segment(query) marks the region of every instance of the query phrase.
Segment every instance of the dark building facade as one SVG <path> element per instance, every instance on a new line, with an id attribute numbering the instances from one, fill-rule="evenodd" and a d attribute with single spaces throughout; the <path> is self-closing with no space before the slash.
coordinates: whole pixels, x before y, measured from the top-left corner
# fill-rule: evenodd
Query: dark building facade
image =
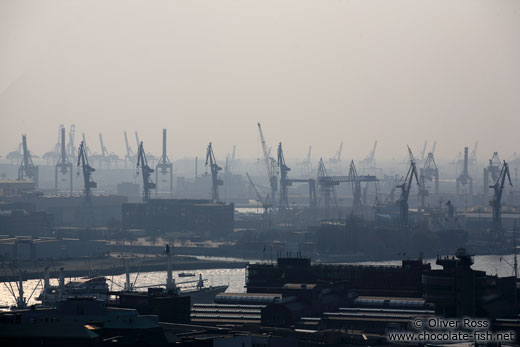
<path id="1" fill-rule="evenodd" d="M 176 232 L 192 232 L 217 236 L 225 235 L 233 232 L 234 224 L 234 204 L 213 203 L 209 200 L 173 199 L 153 199 L 146 203 L 131 203 L 123 204 L 123 212 L 122 221 L 124 229 L 143 229 L 149 232 L 155 233 Z"/>

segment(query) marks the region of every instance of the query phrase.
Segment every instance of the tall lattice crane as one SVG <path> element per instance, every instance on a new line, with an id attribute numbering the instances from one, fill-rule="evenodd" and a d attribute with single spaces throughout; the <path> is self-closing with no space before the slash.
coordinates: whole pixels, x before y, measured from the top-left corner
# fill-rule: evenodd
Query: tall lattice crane
<path id="1" fill-rule="evenodd" d="M 170 160 L 167 155 L 167 148 L 166 144 L 167 138 L 167 130 L 163 129 L 162 155 L 161 156 L 156 167 L 156 183 L 159 184 L 159 178 L 158 176 L 160 172 L 163 176 L 169 173 L 170 179 L 169 185 L 170 197 L 173 195 L 173 166 Z M 156 189 L 156 197 L 158 194 L 158 189 Z"/>
<path id="2" fill-rule="evenodd" d="M 65 128 L 61 126 L 60 130 L 61 134 L 60 148 L 61 146 L 60 156 L 55 166 L 55 191 L 58 192 L 58 170 L 63 176 L 70 172 L 70 179 L 69 177 L 70 185 L 70 193 L 72 196 L 73 186 L 73 175 L 72 164 L 69 159 L 66 152 L 65 133 Z"/>
<path id="3" fill-rule="evenodd" d="M 78 154 L 77 167 L 82 167 L 83 176 L 84 180 L 84 186 L 85 202 L 90 205 L 91 203 L 91 189 L 97 188 L 97 183 L 92 179 L 91 174 L 96 170 L 88 164 L 89 163 L 85 145 L 82 141 L 78 150 Z"/>
<path id="4" fill-rule="evenodd" d="M 469 185 L 469 192 L 471 196 L 473 193 L 473 180 L 469 173 L 469 167 L 468 169 L 469 161 L 468 147 L 464 147 L 464 154 L 463 169 L 461 173 L 456 179 L 456 191 L 458 195 L 460 192 L 460 188 L 461 184 L 462 186 Z"/>
<path id="5" fill-rule="evenodd" d="M 219 177 L 219 173 L 222 169 L 216 162 L 216 161 L 211 142 L 210 142 L 207 148 L 206 156 L 206 160 L 205 164 L 207 168 L 208 164 L 210 167 L 212 179 L 212 201 L 215 203 L 219 202 L 218 186 L 223 185 L 223 181 Z"/>
<path id="6" fill-rule="evenodd" d="M 259 134 L 263 152 L 265 165 L 267 174 L 271 189 L 271 195 L 273 203 L 273 207 L 275 204 L 276 198 L 276 192 L 278 188 L 277 177 L 277 162 L 270 154 L 270 152 L 266 144 L 262 129 L 260 123 L 256 123 L 258 124 Z"/>
<path id="7" fill-rule="evenodd" d="M 288 197 L 288 184 L 287 180 L 288 173 L 291 169 L 287 166 L 285 161 L 282 147 L 282 143 L 280 141 L 277 151 L 277 164 L 279 168 L 280 172 L 280 189 L 279 204 L 279 208 L 289 208 Z"/>
<path id="8" fill-rule="evenodd" d="M 141 172 L 143 181 L 143 201 L 147 203 L 150 199 L 150 190 L 156 187 L 155 183 L 151 181 L 150 175 L 155 171 L 148 166 L 148 162 L 146 156 L 143 144 L 141 141 L 138 148 L 138 152 L 137 169 L 141 168 Z"/>
<path id="9" fill-rule="evenodd" d="M 408 225 L 408 199 L 414 177 L 418 186 L 420 187 L 420 184 L 418 176 L 415 161 L 411 150 L 408 146 L 408 150 L 410 159 L 410 166 L 407 174 L 402 184 L 401 184 L 396 187 L 401 189 L 401 195 L 399 199 L 400 213 L 400 222 L 402 226 Z"/>
<path id="10" fill-rule="evenodd" d="M 483 175 L 484 189 L 483 193 L 486 194 L 488 193 L 489 181 L 489 179 L 491 176 L 492 182 L 496 182 L 501 172 L 502 168 L 502 162 L 499 157 L 498 152 L 494 152 L 492 157 L 489 161 L 489 162 L 488 166 L 483 169 Z"/>
<path id="11" fill-rule="evenodd" d="M 18 179 L 23 181 L 24 175 L 33 180 L 35 184 L 36 189 L 38 185 L 38 166 L 34 165 L 31 154 L 27 147 L 27 142 L 25 133 L 22 136 L 22 145 L 23 157 L 18 173 Z"/>
<path id="12" fill-rule="evenodd" d="M 489 188 L 493 188 L 494 192 L 494 196 L 490 202 L 492 209 L 492 218 L 495 229 L 497 231 L 501 229 L 501 200 L 504 188 L 506 177 L 511 187 L 512 183 L 510 175 L 509 168 L 508 164 L 504 161 L 500 172 L 494 184 L 489 186 Z"/>

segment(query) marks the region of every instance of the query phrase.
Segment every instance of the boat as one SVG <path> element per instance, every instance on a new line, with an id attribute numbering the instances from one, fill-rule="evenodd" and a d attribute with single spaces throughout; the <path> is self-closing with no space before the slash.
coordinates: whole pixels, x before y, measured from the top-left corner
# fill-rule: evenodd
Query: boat
<path id="1" fill-rule="evenodd" d="M 193 273 L 189 273 L 181 272 L 183 273 L 179 273 L 178 276 L 179 277 L 192 277 L 197 276 Z"/>
<path id="2" fill-rule="evenodd" d="M 49 273 L 48 268 L 46 270 L 43 289 L 37 298 L 44 306 L 55 306 L 57 300 L 73 297 L 89 297 L 104 301 L 108 300 L 109 287 L 106 278 L 102 276 L 96 277 L 88 277 L 75 281 L 65 282 L 63 274 L 63 268 L 60 268 L 59 284 L 56 286 L 50 285 L 49 280 Z"/>

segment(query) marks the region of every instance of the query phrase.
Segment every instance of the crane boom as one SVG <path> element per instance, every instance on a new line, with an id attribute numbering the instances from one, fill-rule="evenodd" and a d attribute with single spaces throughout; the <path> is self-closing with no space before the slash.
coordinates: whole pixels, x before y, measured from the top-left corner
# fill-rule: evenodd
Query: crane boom
<path id="1" fill-rule="evenodd" d="M 205 165 L 210 167 L 212 178 L 212 199 L 214 203 L 220 202 L 219 201 L 218 186 L 223 185 L 223 181 L 219 178 L 218 174 L 222 169 L 217 163 L 215 157 L 212 147 L 212 143 L 210 142 L 207 148 Z"/>
<path id="2" fill-rule="evenodd" d="M 271 194 L 274 204 L 277 188 L 276 160 L 270 156 L 270 152 L 267 147 L 261 126 L 262 125 L 258 122 L 258 126 L 260 138 L 261 143 L 263 152 L 265 165 L 269 182 L 271 187 Z"/>
<path id="3" fill-rule="evenodd" d="M 148 166 L 148 161 L 147 163 L 146 155 L 144 149 L 143 142 L 141 142 L 138 148 L 138 153 L 137 168 L 141 168 L 142 175 L 143 179 L 143 199 L 146 203 L 150 198 L 150 190 L 155 189 L 156 185 L 151 181 L 150 174 L 154 172 L 154 170 Z"/>
<path id="4" fill-rule="evenodd" d="M 77 167 L 81 166 L 82 167 L 84 182 L 84 186 L 85 200 L 89 205 L 91 202 L 91 188 L 97 188 L 97 183 L 93 181 L 92 176 L 91 178 L 91 173 L 95 171 L 95 169 L 89 165 L 88 159 L 84 142 L 81 142 L 80 146 L 78 150 L 78 154 Z"/>

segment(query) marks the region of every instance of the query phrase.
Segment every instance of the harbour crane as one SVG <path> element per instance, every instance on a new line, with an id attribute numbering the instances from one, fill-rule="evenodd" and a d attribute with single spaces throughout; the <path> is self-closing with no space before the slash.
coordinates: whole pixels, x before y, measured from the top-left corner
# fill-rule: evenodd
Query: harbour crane
<path id="1" fill-rule="evenodd" d="M 58 134 L 58 138 L 55 146 L 54 149 L 48 152 L 44 153 L 42 157 L 47 163 L 47 165 L 55 165 L 57 162 L 60 156 L 60 152 L 61 144 L 60 146 L 61 138 L 61 130 L 63 127 L 62 123 L 61 125 L 60 123 Z"/>
<path id="2" fill-rule="evenodd" d="M 215 203 L 219 202 L 218 186 L 223 185 L 223 181 L 219 177 L 219 173 L 222 169 L 217 163 L 215 157 L 212 146 L 212 143 L 210 142 L 207 148 L 205 165 L 207 168 L 208 164 L 210 167 L 212 179 L 212 201 Z"/>
<path id="3" fill-rule="evenodd" d="M 333 216 L 338 212 L 337 204 L 337 197 L 335 187 L 338 183 L 332 181 L 328 175 L 324 162 L 322 158 L 320 158 L 318 169 L 318 182 L 319 192 L 318 202 L 321 206 L 322 203 L 328 217 L 331 211 Z"/>
<path id="4" fill-rule="evenodd" d="M 378 141 L 376 140 L 372 149 L 370 153 L 361 161 L 360 162 L 363 171 L 369 170 L 372 170 L 376 168 L 375 155 Z"/>
<path id="5" fill-rule="evenodd" d="M 277 161 L 270 155 L 270 151 L 268 150 L 260 123 L 256 123 L 258 124 L 259 133 L 264 157 L 264 161 L 267 173 L 267 174 L 271 189 L 271 195 L 273 202 L 273 207 L 275 204 L 276 192 L 278 188 L 277 177 Z"/>
<path id="6" fill-rule="evenodd" d="M 279 208 L 285 209 L 289 208 L 288 193 L 288 187 L 295 183 L 307 183 L 309 186 L 309 207 L 314 208 L 316 207 L 316 179 L 296 178 L 292 179 L 288 178 L 288 173 L 291 169 L 286 165 L 285 161 L 282 147 L 282 143 L 280 142 L 278 147 L 277 154 L 277 163 L 279 168 L 280 174 L 280 187 Z"/>
<path id="7" fill-rule="evenodd" d="M 75 142 L 75 126 L 73 123 L 70 127 L 69 132 L 68 152 L 69 157 L 72 159 L 76 157 L 76 150 L 74 142 Z"/>
<path id="8" fill-rule="evenodd" d="M 22 136 L 22 145 L 23 157 L 18 173 L 18 180 L 24 180 L 24 175 L 33 180 L 35 184 L 35 188 L 39 187 L 38 186 L 38 166 L 34 165 L 31 154 L 27 147 L 27 142 L 25 133 Z"/>
<path id="9" fill-rule="evenodd" d="M 473 192 L 473 182 L 472 178 L 469 174 L 468 166 L 469 164 L 468 149 L 468 147 L 464 147 L 464 159 L 463 170 L 461 174 L 456 178 L 456 190 L 457 194 L 460 194 L 460 186 L 463 185 L 469 185 L 469 191 L 472 196 Z"/>
<path id="10" fill-rule="evenodd" d="M 434 158 L 435 143 L 431 152 L 429 152 L 426 161 L 424 162 L 424 166 L 420 170 L 421 184 L 423 185 L 423 189 L 426 189 L 425 182 L 427 181 L 434 182 L 434 190 L 435 194 L 439 194 L 439 171 Z"/>
<path id="11" fill-rule="evenodd" d="M 92 179 L 91 174 L 96 170 L 88 164 L 89 163 L 85 145 L 82 141 L 78 150 L 78 156 L 77 165 L 78 169 L 81 165 L 84 181 L 84 187 L 85 201 L 89 206 L 91 203 L 91 189 L 97 188 L 97 183 Z"/>
<path id="12" fill-rule="evenodd" d="M 147 203 L 150 199 L 150 190 L 155 189 L 156 185 L 152 181 L 149 175 L 155 171 L 148 166 L 148 161 L 144 149 L 143 142 L 141 142 L 138 148 L 138 152 L 137 169 L 141 168 L 141 172 L 143 181 L 143 201 Z"/>
<path id="13" fill-rule="evenodd" d="M 332 168 L 331 168 L 333 173 L 338 172 L 336 173 L 341 173 L 342 167 L 341 162 L 341 158 L 343 146 L 343 141 L 341 141 L 340 144 L 339 148 L 336 153 L 333 157 L 329 159 L 329 162 Z"/>
<path id="14" fill-rule="evenodd" d="M 288 173 L 291 169 L 287 166 L 285 161 L 282 146 L 282 142 L 280 142 L 278 146 L 277 153 L 277 164 L 279 168 L 280 172 L 280 189 L 279 204 L 279 208 L 286 209 L 289 207 L 288 198 L 288 184 L 287 180 Z"/>
<path id="15" fill-rule="evenodd" d="M 273 207 L 272 206 L 270 202 L 269 193 L 264 200 L 259 192 L 256 187 L 249 174 L 246 171 L 246 175 L 248 178 L 250 185 L 253 189 L 258 199 L 258 200 L 262 205 L 264 211 L 262 215 L 267 216 L 269 212 L 269 208 Z"/>
<path id="16" fill-rule="evenodd" d="M 163 129 L 162 155 L 161 156 L 156 167 L 156 184 L 159 185 L 159 178 L 158 176 L 160 172 L 164 177 L 169 171 L 170 181 L 169 188 L 170 194 L 170 198 L 173 194 L 173 166 L 170 160 L 167 155 L 167 130 Z M 158 189 L 156 189 L 156 196 L 158 196 Z"/>
<path id="17" fill-rule="evenodd" d="M 60 129 L 61 136 L 60 147 L 61 147 L 60 156 L 55 166 L 55 191 L 58 192 L 58 170 L 63 176 L 70 172 L 70 179 L 69 177 L 70 185 L 70 193 L 72 196 L 73 186 L 73 175 L 72 164 L 69 159 L 66 152 L 65 135 L 65 129 L 62 125 Z"/>
<path id="18" fill-rule="evenodd" d="M 132 149 L 128 142 L 128 140 L 126 131 L 124 131 L 124 135 L 126 151 L 125 160 L 125 168 L 126 168 L 128 163 L 133 166 L 135 162 L 136 158 L 135 154 L 134 154 Z"/>
<path id="19" fill-rule="evenodd" d="M 496 231 L 501 230 L 501 200 L 503 193 L 506 177 L 511 187 L 512 183 L 510 175 L 509 167 L 505 160 L 503 164 L 500 172 L 494 184 L 489 186 L 489 188 L 493 188 L 494 192 L 494 196 L 490 202 L 492 209 L 492 220 Z"/>
<path id="20" fill-rule="evenodd" d="M 491 176 L 492 182 L 496 182 L 500 174 L 502 167 L 502 162 L 498 156 L 498 152 L 494 152 L 492 157 L 489 161 L 489 162 L 488 166 L 483 169 L 484 186 L 484 190 L 483 193 L 486 194 L 488 193 L 489 181 L 490 176 Z"/>
<path id="21" fill-rule="evenodd" d="M 401 195 L 399 199 L 400 213 L 400 221 L 402 227 L 408 225 L 408 199 L 414 177 L 416 182 L 419 187 L 421 186 L 419 180 L 416 167 L 415 161 L 412 153 L 409 147 L 408 148 L 410 159 L 410 166 L 407 174 L 402 184 L 401 184 L 396 187 L 401 189 Z"/>
<path id="22" fill-rule="evenodd" d="M 421 163 L 424 162 L 424 157 L 426 153 L 426 148 L 428 143 L 427 139 L 424 144 L 423 148 L 421 152 L 420 161 Z"/>
<path id="23" fill-rule="evenodd" d="M 470 163 L 473 168 L 476 168 L 477 166 L 477 153 L 479 142 L 478 140 L 477 140 L 474 145 L 474 147 L 469 158 Z"/>
<path id="24" fill-rule="evenodd" d="M 348 177 L 352 183 L 353 195 L 353 210 L 357 210 L 361 205 L 361 182 L 359 181 L 357 171 L 353 159 L 350 164 Z"/>
<path id="25" fill-rule="evenodd" d="M 91 152 L 86 140 L 85 133 L 82 133 L 82 138 L 85 154 L 86 152 L 87 156 L 91 156 Z"/>

